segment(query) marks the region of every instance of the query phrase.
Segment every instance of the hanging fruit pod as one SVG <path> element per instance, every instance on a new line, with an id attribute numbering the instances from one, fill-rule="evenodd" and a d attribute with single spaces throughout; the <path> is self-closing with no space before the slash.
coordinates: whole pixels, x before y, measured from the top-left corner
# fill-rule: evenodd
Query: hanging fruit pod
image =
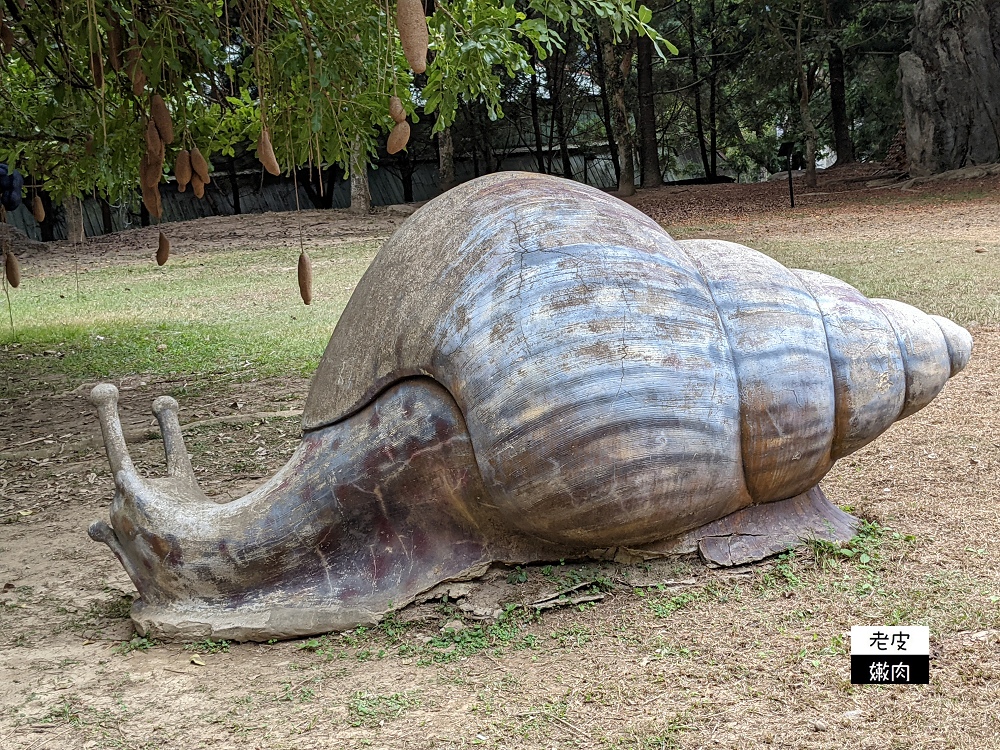
<path id="1" fill-rule="evenodd" d="M 208 163 L 197 147 L 191 149 L 190 156 L 191 166 L 193 174 L 197 174 L 203 184 L 207 184 L 211 182 L 208 167 Z"/>
<path id="2" fill-rule="evenodd" d="M 111 67 L 115 72 L 121 71 L 122 67 L 122 44 L 121 46 L 122 34 L 119 17 L 113 10 L 109 10 L 105 17 L 108 23 L 108 60 Z"/>
<path id="3" fill-rule="evenodd" d="M 15 255 L 9 249 L 6 253 L 5 266 L 5 271 L 7 280 L 10 285 L 15 288 L 19 287 L 20 281 L 20 268 L 19 263 Z"/>
<path id="4" fill-rule="evenodd" d="M 205 184 L 197 172 L 192 172 L 190 183 L 195 196 L 200 199 L 203 198 L 205 190 L 204 186 Z"/>
<path id="5" fill-rule="evenodd" d="M 159 232 L 158 247 L 156 257 L 157 264 L 160 266 L 164 265 L 168 260 L 170 252 L 170 241 L 162 231 Z"/>
<path id="6" fill-rule="evenodd" d="M 192 170 L 190 154 L 187 150 L 181 150 L 178 154 L 175 163 L 175 177 L 177 181 L 179 191 L 184 192 L 188 183 L 190 182 L 192 175 Z"/>
<path id="7" fill-rule="evenodd" d="M 406 119 L 406 112 L 399 97 L 395 96 L 390 97 L 389 110 L 390 117 L 398 124 Z"/>
<path id="8" fill-rule="evenodd" d="M 410 134 L 410 127 L 407 121 L 403 120 L 395 125 L 390 133 L 387 144 L 387 150 L 389 154 L 395 154 L 404 148 L 408 142 Z"/>
<path id="9" fill-rule="evenodd" d="M 140 51 L 136 46 L 128 50 L 126 54 L 126 71 L 132 83 L 132 88 L 133 94 L 137 97 L 143 93 L 146 83 L 146 76 L 140 64 Z"/>
<path id="10" fill-rule="evenodd" d="M 162 97 L 158 94 L 154 94 L 151 99 L 150 104 L 150 116 L 156 127 L 160 137 L 163 142 L 168 144 L 173 142 L 174 137 L 172 123 L 169 111 Z"/>
<path id="11" fill-rule="evenodd" d="M 424 7 L 421 0 L 397 0 L 397 27 L 399 32 L 400 40 L 407 61 L 414 73 L 419 74 L 425 72 L 427 53 L 429 41 L 429 32 L 424 13 Z"/>
<path id="12" fill-rule="evenodd" d="M 8 26 L 5 21 L 0 22 L 0 42 L 2 42 L 3 50 L 5 54 L 9 54 L 12 50 L 14 46 L 15 40 L 13 33 L 9 26 Z"/>
<path id="13" fill-rule="evenodd" d="M 37 193 L 34 197 L 32 205 L 32 212 L 36 221 L 40 224 L 45 220 L 45 212 L 43 202 Z"/>
<path id="14" fill-rule="evenodd" d="M 151 118 L 147 123 L 145 134 L 145 139 L 147 147 L 147 152 L 153 154 L 157 154 L 160 150 L 163 144 L 160 134 L 156 125 Z"/>
<path id="15" fill-rule="evenodd" d="M 151 216 L 158 219 L 162 217 L 162 203 L 158 185 L 155 185 L 151 187 L 143 185 L 141 189 L 143 203 Z"/>
<path id="16" fill-rule="evenodd" d="M 267 129 L 262 127 L 257 146 L 258 157 L 265 169 L 271 174 L 276 176 L 280 174 L 280 167 L 276 159 Z"/>
<path id="17" fill-rule="evenodd" d="M 310 305 L 312 298 L 312 265 L 309 256 L 302 250 L 298 260 L 298 281 L 300 293 L 304 304 Z"/>
<path id="18" fill-rule="evenodd" d="M 159 150 L 155 152 L 148 150 L 145 152 L 140 163 L 140 182 L 145 187 L 153 187 L 158 185 L 162 176 L 163 164 L 165 155 L 164 148 L 161 143 Z"/>

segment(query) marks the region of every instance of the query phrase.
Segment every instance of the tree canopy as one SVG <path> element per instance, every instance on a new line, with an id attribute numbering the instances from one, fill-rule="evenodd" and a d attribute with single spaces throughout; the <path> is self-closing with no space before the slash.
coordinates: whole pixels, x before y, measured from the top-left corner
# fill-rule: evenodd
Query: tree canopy
<path id="1" fill-rule="evenodd" d="M 278 163 L 286 168 L 309 163 L 349 163 L 352 148 L 365 156 L 374 152 L 378 135 L 391 129 L 390 97 L 398 95 L 409 118 L 433 115 L 437 131 L 452 123 L 462 100 L 483 102 L 492 118 L 503 116 L 502 79 L 527 73 L 533 61 L 565 49 L 567 37 L 587 43 L 598 21 L 608 22 L 617 41 L 635 34 L 649 37 L 664 50 L 672 49 L 649 24 L 652 13 L 634 0 L 430 0 L 424 5 L 429 33 L 429 65 L 416 81 L 400 46 L 395 4 L 376 0 L 165 0 L 138 3 L 125 0 L 62 0 L 50 3 L 4 0 L 0 143 L 0 160 L 29 174 L 56 198 L 95 191 L 116 202 L 131 197 L 138 182 L 152 95 L 159 94 L 168 103 L 176 136 L 164 149 L 167 168 L 180 150 L 198 147 L 203 155 L 231 155 L 239 142 L 258 143 L 262 127 L 268 129 Z"/>

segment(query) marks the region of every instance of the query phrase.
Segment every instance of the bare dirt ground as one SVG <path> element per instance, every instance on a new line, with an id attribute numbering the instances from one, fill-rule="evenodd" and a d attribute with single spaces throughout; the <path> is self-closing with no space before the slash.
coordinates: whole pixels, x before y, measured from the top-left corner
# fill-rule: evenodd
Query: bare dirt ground
<path id="1" fill-rule="evenodd" d="M 462 748 L 961 748 L 1000 748 L 1000 580 L 1000 331 L 979 326 L 971 363 L 931 405 L 837 465 L 822 485 L 832 500 L 872 523 L 846 553 L 816 545 L 746 569 L 710 570 L 694 559 L 631 565 L 569 561 L 519 570 L 495 570 L 472 589 L 453 589 L 449 598 L 416 605 L 375 629 L 272 644 L 156 644 L 134 635 L 127 613 L 135 589 L 109 551 L 85 535 L 90 520 L 106 517 L 113 485 L 85 384 L 60 378 L 13 380 L 14 397 L 0 403 L 0 748 Z M 689 236 L 705 224 L 731 223 L 726 232 L 755 236 L 894 236 L 930 231 L 994 243 L 999 217 L 997 180 L 933 187 L 950 200 L 884 203 L 889 191 L 821 185 L 817 195 L 797 197 L 822 221 L 786 211 L 787 185 L 697 187 L 640 193 L 634 203 Z M 298 443 L 298 418 L 309 383 L 299 377 L 258 381 L 206 374 L 169 382 L 137 374 L 120 381 L 123 420 L 135 463 L 151 475 L 163 471 L 162 451 L 148 407 L 155 396 L 173 391 L 182 400 L 181 418 L 200 481 L 210 494 L 240 496 L 280 466 Z M 850 625 L 927 624 L 931 630 L 930 686 L 852 687 L 849 675 Z M 169 225 L 173 242 L 232 244 L 299 242 L 293 218 L 267 215 Z M 351 220 L 340 212 L 310 212 L 310 232 L 328 231 L 326 242 L 390 231 L 394 216 Z M 89 262 L 108 262 L 111 256 L 147 261 L 151 239 L 130 234 L 95 242 Z M 582 582 L 594 601 L 541 610 L 531 604 Z M 499 622 L 482 618 L 477 595 L 510 610 Z M 57 250 L 37 261 L 65 271 L 76 251 Z"/>

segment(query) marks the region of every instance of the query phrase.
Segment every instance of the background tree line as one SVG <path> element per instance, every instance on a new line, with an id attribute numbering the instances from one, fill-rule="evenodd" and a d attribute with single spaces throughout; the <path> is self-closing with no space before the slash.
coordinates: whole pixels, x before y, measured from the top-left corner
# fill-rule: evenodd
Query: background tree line
<path id="1" fill-rule="evenodd" d="M 20 169 L 48 205 L 74 195 L 95 195 L 110 203 L 135 205 L 152 96 L 166 99 L 177 136 L 165 149 L 158 180 L 169 179 L 177 153 L 197 147 L 216 171 L 232 167 L 236 154 L 256 152 L 267 129 L 278 166 L 295 180 L 307 180 L 319 206 L 332 175 L 353 175 L 352 206 L 366 211 L 365 165 L 376 161 L 397 173 L 410 199 L 414 171 L 435 164 L 442 190 L 456 182 L 456 159 L 475 175 L 496 171 L 511 154 L 530 154 L 536 170 L 580 180 L 595 158 L 610 159 L 621 194 L 662 183 L 664 177 L 756 179 L 779 168 L 778 143 L 789 139 L 800 146 L 799 162 L 814 185 L 816 158 L 830 152 L 839 164 L 883 159 L 902 128 L 903 108 L 897 90 L 899 55 L 908 50 L 915 3 L 911 0 L 654 0 L 648 8 L 630 0 L 422 0 L 430 36 L 426 71 L 414 74 L 399 45 L 395 3 L 379 0 L 224 0 L 137 2 L 126 0 L 0 0 L 4 18 L 0 33 L 0 160 Z M 412 129 L 406 149 L 387 154 L 390 97 L 399 96 Z M 941 6 L 938 28 L 958 24 L 977 0 L 920 0 Z"/>

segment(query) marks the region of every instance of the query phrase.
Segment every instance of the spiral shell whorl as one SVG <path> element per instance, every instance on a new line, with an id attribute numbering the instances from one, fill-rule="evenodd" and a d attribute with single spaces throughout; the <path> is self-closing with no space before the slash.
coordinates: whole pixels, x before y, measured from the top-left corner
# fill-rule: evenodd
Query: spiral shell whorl
<path id="1" fill-rule="evenodd" d="M 925 406 L 941 391 L 952 372 L 952 364 L 947 341 L 941 328 L 931 317 L 913 306 L 893 300 L 873 299 L 873 303 L 879 307 L 888 319 L 895 333 L 905 370 L 905 397 L 902 409 L 897 418 L 901 419 L 911 415 Z"/>

